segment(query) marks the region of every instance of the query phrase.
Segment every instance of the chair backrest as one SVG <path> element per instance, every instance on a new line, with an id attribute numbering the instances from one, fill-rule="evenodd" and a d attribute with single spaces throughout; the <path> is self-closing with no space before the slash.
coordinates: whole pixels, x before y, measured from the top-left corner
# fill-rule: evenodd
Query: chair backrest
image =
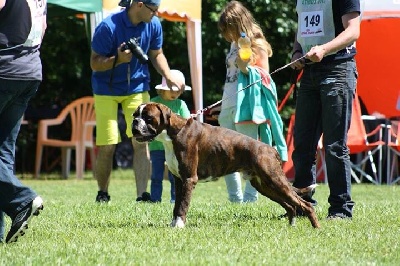
<path id="1" fill-rule="evenodd" d="M 85 122 L 90 121 L 95 121 L 94 98 L 91 96 L 87 96 L 75 100 L 66 106 L 60 114 L 59 117 L 65 117 L 69 116 L 71 120 L 71 141 L 80 140 L 83 130 L 83 126 Z M 92 136 L 89 135 L 92 134 L 92 130 L 89 130 L 84 138 L 86 140 L 92 139 Z"/>
<path id="2" fill-rule="evenodd" d="M 283 170 L 285 173 L 289 181 L 293 181 L 295 176 L 294 166 L 293 163 L 292 159 L 292 155 L 294 148 L 293 134 L 294 128 L 294 123 L 295 115 L 291 115 L 286 138 L 286 142 L 288 151 L 288 161 L 283 163 Z"/>
<path id="3" fill-rule="evenodd" d="M 350 154 L 355 154 L 361 152 L 365 150 L 367 145 L 367 135 L 364 123 L 362 119 L 362 114 L 358 95 L 356 92 L 352 105 L 352 113 L 351 122 L 347 137 L 347 144 L 350 150 Z"/>

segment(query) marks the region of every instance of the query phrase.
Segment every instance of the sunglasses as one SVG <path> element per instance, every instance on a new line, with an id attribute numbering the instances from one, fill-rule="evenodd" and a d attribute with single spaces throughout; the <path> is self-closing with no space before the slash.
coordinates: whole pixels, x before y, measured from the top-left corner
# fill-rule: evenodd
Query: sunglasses
<path id="1" fill-rule="evenodd" d="M 152 13 L 155 13 L 159 10 L 157 9 L 159 8 L 153 9 L 149 6 L 147 4 L 143 3 L 147 9 L 148 8 Z"/>

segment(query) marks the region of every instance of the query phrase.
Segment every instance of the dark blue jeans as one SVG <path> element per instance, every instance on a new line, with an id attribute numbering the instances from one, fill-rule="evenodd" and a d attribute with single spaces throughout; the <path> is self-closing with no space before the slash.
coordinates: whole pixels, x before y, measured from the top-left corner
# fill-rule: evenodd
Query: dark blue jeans
<path id="1" fill-rule="evenodd" d="M 318 141 L 323 133 L 323 144 L 325 152 L 327 174 L 330 193 L 328 200 L 330 204 L 328 214 L 334 214 L 341 213 L 351 218 L 354 204 L 351 198 L 351 169 L 349 151 L 347 144 L 347 133 L 351 122 L 352 104 L 357 82 L 357 71 L 354 59 L 337 62 L 325 63 L 317 63 L 305 66 L 300 86 L 297 92 L 294 135 L 294 151 L 292 157 L 295 168 L 295 177 L 294 186 L 300 188 L 306 187 L 316 182 L 316 153 Z M 309 200 L 315 205 L 316 201 L 310 198 Z"/>
<path id="2" fill-rule="evenodd" d="M 29 100 L 37 91 L 40 81 L 30 81 L 10 80 L 0 79 L 0 215 L 3 215 L 3 212 L 13 218 L 21 209 L 31 202 L 37 195 L 33 190 L 23 185 L 14 174 L 15 148 L 16 141 L 20 128 L 22 117 L 26 109 Z M 2 223 L 3 219 L 0 218 L 0 230 L 4 225 Z"/>
<path id="3" fill-rule="evenodd" d="M 161 202 L 163 187 L 163 182 L 165 163 L 165 150 L 156 150 L 154 151 L 150 151 L 150 157 L 152 168 L 150 192 L 152 201 L 157 202 Z M 174 177 L 172 173 L 168 171 L 168 175 L 171 186 L 171 191 L 170 193 L 171 197 L 171 201 L 175 201 L 175 181 Z"/>

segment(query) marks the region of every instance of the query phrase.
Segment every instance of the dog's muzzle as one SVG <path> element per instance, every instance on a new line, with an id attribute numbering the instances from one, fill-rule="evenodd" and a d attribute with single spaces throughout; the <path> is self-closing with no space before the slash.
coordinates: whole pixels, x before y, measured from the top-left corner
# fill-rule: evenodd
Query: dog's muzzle
<path id="1" fill-rule="evenodd" d="M 137 141 L 141 142 L 152 141 L 156 136 L 156 132 L 150 128 L 149 127 L 142 118 L 136 118 L 133 120 L 132 127 L 132 132 L 133 136 Z"/>

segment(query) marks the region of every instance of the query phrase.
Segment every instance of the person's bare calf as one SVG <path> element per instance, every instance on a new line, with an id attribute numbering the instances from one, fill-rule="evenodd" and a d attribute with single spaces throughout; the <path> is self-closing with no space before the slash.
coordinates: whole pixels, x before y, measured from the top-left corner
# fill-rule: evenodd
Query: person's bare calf
<path id="1" fill-rule="evenodd" d="M 150 201 L 151 199 L 150 195 L 147 191 L 148 180 L 150 180 L 151 170 L 148 147 L 147 143 L 140 143 L 133 139 L 132 138 L 132 143 L 134 152 L 133 161 L 133 170 L 136 182 L 137 197 L 136 201 Z"/>
<path id="2" fill-rule="evenodd" d="M 108 190 L 113 163 L 113 158 L 116 145 L 106 145 L 102 146 L 98 146 L 98 152 L 96 160 L 95 169 L 95 177 L 97 181 L 98 185 L 98 193 L 96 197 L 96 202 L 102 203 L 106 203 L 110 201 L 110 195 L 108 194 Z"/>

